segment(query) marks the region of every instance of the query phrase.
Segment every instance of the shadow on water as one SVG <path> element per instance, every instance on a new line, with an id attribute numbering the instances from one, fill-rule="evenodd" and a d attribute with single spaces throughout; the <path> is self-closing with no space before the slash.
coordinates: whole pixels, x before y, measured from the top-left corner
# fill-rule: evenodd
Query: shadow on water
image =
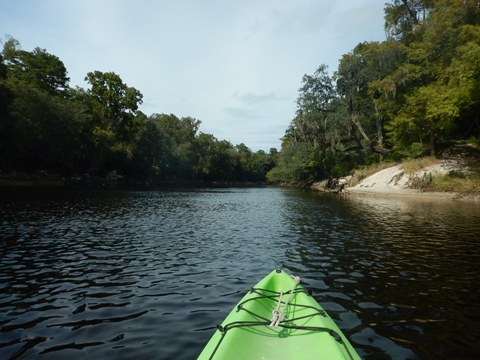
<path id="1" fill-rule="evenodd" d="M 300 191 L 271 188 L 243 189 L 208 189 L 137 192 L 128 191 L 78 192 L 38 189 L 14 190 L 0 195 L 0 352 L 2 358 L 34 358 L 63 359 L 68 357 L 194 359 L 214 330 L 246 290 L 275 267 L 282 266 L 301 276 L 305 285 L 313 289 L 317 299 L 333 317 L 365 359 L 384 359 L 475 358 L 480 349 L 480 297 L 477 265 L 479 261 L 480 210 L 477 204 L 427 202 L 322 196 Z"/>
<path id="2" fill-rule="evenodd" d="M 478 241 L 480 233 L 480 208 L 476 204 L 464 203 L 352 197 L 346 199 L 324 196 L 314 199 L 310 195 L 300 195 L 291 202 L 292 216 L 290 225 L 298 237 L 287 255 L 286 267 L 302 275 L 318 295 L 318 299 L 334 317 L 352 340 L 363 357 L 371 359 L 450 358 L 475 358 L 480 350 L 479 322 L 480 298 L 478 267 L 480 256 Z"/>

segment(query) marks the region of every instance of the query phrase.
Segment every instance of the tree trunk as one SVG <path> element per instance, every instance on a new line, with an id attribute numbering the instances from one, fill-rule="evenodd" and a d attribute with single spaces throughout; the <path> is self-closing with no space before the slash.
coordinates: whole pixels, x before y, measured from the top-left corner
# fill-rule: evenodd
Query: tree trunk
<path id="1" fill-rule="evenodd" d="M 371 150 L 376 153 L 378 154 L 385 155 L 389 154 L 391 151 L 391 149 L 384 148 L 383 146 L 371 146 Z"/>
<path id="2" fill-rule="evenodd" d="M 378 145 L 381 147 L 383 147 L 383 135 L 382 122 L 379 116 L 377 114 L 376 119 L 377 134 L 378 140 Z"/>
<path id="3" fill-rule="evenodd" d="M 430 150 L 430 154 L 431 156 L 435 156 L 437 155 L 436 148 L 436 136 L 434 127 L 433 124 L 430 128 L 429 135 L 430 140 L 429 144 Z"/>
<path id="4" fill-rule="evenodd" d="M 352 115 L 351 119 L 353 124 L 355 125 L 367 143 L 367 147 L 362 145 L 362 147 L 367 148 L 376 153 L 383 155 L 385 155 L 391 152 L 391 150 L 383 147 L 383 133 L 382 135 L 380 131 L 381 137 L 381 142 L 379 142 L 379 146 L 375 146 L 371 141 L 370 139 L 364 130 L 361 124 L 356 118 L 356 116 Z M 361 142 L 357 139 L 358 143 L 361 144 Z"/>
<path id="5" fill-rule="evenodd" d="M 369 145 L 371 142 L 368 136 L 364 130 L 360 122 L 357 120 L 356 115 L 352 115 L 351 118 L 352 123 L 355 125 L 360 132 L 363 137 L 367 142 Z"/>

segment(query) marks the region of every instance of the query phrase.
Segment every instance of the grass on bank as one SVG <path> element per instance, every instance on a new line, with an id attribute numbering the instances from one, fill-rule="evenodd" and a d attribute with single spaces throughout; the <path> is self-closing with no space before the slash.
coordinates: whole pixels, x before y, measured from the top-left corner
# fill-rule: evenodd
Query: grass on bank
<path id="1" fill-rule="evenodd" d="M 453 171 L 448 174 L 444 175 L 436 175 L 432 177 L 432 181 L 430 186 L 428 187 L 428 191 L 441 192 L 455 192 L 465 194 L 480 194 L 480 174 L 477 173 L 475 174 L 466 175 L 460 172 Z"/>
<path id="2" fill-rule="evenodd" d="M 410 175 L 414 174 L 418 171 L 425 168 L 436 164 L 439 160 L 434 157 L 424 157 L 422 158 L 408 159 L 403 161 L 402 163 L 403 169 L 405 173 Z"/>

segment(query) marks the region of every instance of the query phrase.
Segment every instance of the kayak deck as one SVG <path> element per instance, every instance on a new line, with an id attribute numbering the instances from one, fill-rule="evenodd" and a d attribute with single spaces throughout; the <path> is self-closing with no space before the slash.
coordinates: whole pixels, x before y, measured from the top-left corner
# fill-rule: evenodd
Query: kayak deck
<path id="1" fill-rule="evenodd" d="M 255 285 L 250 292 L 245 295 L 218 328 L 198 358 L 201 359 L 360 359 L 360 358 L 339 328 L 311 295 L 309 295 L 299 283 L 299 279 L 295 278 L 280 270 L 275 270 L 268 275 Z"/>

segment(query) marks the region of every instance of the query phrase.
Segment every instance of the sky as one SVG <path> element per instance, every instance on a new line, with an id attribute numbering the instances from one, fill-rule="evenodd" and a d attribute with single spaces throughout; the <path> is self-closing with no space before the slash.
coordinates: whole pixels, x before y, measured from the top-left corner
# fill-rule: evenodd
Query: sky
<path id="1" fill-rule="evenodd" d="M 190 116 L 202 121 L 199 131 L 212 134 L 219 140 L 226 140 L 235 145 L 243 143 L 255 151 L 260 150 L 280 149 L 281 139 L 295 114 L 298 91 L 304 74 L 312 74 L 322 64 L 326 64 L 332 75 L 342 55 L 348 53 L 360 42 L 385 40 L 383 12 L 385 0 L 170 0 L 0 0 L 0 38 L 4 41 L 9 35 L 18 40 L 23 50 L 29 51 L 39 47 L 60 58 L 67 68 L 71 86 L 89 87 L 84 78 L 89 71 L 112 71 L 118 74 L 126 84 L 139 90 L 143 95 L 143 103 L 139 109 L 146 114 L 161 113 L 174 114 L 179 117 Z"/>

